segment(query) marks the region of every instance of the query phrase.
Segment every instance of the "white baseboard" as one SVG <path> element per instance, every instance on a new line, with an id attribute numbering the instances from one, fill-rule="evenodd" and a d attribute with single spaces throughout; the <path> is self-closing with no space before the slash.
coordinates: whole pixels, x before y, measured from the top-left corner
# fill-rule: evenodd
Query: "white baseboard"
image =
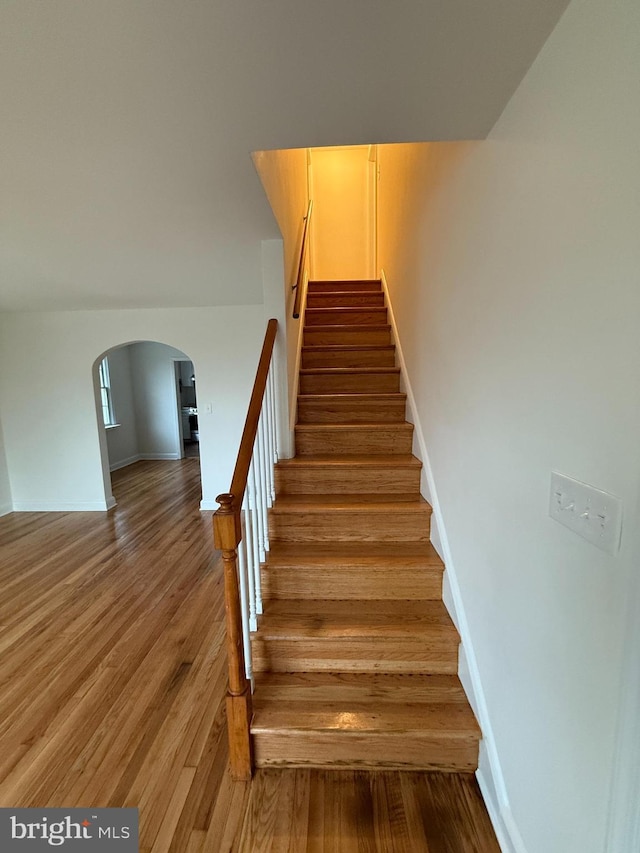
<path id="1" fill-rule="evenodd" d="M 459 675 L 483 733 L 481 758 L 484 754 L 482 768 L 478 772 L 479 783 L 484 796 L 492 796 L 492 803 L 486 802 L 503 853 L 527 853 L 511 814 L 508 797 L 482 684 L 476 656 L 447 536 L 432 469 L 410 379 L 399 336 L 385 273 L 381 269 L 381 279 L 400 368 L 403 388 L 407 396 L 408 418 L 414 425 L 414 451 L 423 463 L 423 473 L 421 479 L 421 492 L 433 507 L 431 540 L 446 566 L 444 591 L 443 598 L 461 637 L 462 648 L 459 661 Z"/>
<path id="2" fill-rule="evenodd" d="M 143 453 L 139 454 L 138 459 L 146 461 L 161 460 L 178 460 L 182 458 L 179 453 L 172 452 L 170 453 Z"/>
<path id="3" fill-rule="evenodd" d="M 110 471 L 112 472 L 128 466 L 142 460 L 146 461 L 161 460 L 177 460 L 181 458 L 180 454 L 173 452 L 175 453 L 141 453 L 121 460 L 110 465 Z"/>
<path id="4" fill-rule="evenodd" d="M 640 646 L 640 622 L 637 616 L 640 606 L 640 575 L 633 569 L 630 574 L 625 619 L 623 669 L 621 678 L 615 753 L 610 791 L 606 853 L 615 853 L 640 850 L 640 670 L 638 666 L 637 651 Z M 631 534 L 635 541 L 634 548 L 636 554 L 640 545 L 640 534 L 636 527 Z"/>
<path id="5" fill-rule="evenodd" d="M 4 504 L 0 505 L 0 517 L 4 515 L 8 514 L 14 511 L 13 506 L 12 504 Z"/>
<path id="6" fill-rule="evenodd" d="M 107 499 L 106 504 L 107 510 L 109 510 L 113 508 L 117 505 L 117 501 L 113 495 L 108 498 Z"/>
<path id="7" fill-rule="evenodd" d="M 515 823 L 513 816 L 508 806 L 500 806 L 492 777 L 492 773 L 484 742 L 481 743 L 479 767 L 476 776 L 484 801 L 502 853 L 528 853 Z"/>
<path id="8" fill-rule="evenodd" d="M 116 462 L 111 464 L 110 465 L 110 471 L 115 471 L 128 466 L 137 462 L 141 459 L 140 453 Z"/>
<path id="9" fill-rule="evenodd" d="M 18 512 L 104 512 L 111 508 L 115 505 L 115 499 L 113 504 L 109 505 L 106 500 L 101 501 L 73 502 L 39 501 L 20 501 L 14 502 L 13 511 Z"/>

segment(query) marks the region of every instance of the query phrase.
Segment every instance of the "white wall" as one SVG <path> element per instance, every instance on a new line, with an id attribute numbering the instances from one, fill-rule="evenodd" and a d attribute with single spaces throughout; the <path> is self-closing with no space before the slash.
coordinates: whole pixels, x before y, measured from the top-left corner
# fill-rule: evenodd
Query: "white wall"
<path id="1" fill-rule="evenodd" d="M 511 849 L 531 853 L 603 853 L 623 656 L 624 600 L 631 594 L 639 560 L 630 533 L 637 522 L 640 467 L 640 269 L 638 140 L 640 136 L 640 7 L 635 0 L 574 0 L 486 142 L 380 147 L 379 258 L 387 277 L 428 452 L 471 643 L 506 787 L 502 818 L 514 824 Z M 625 504 L 625 525 L 620 553 L 610 557 L 551 520 L 547 513 L 551 470 L 558 470 L 620 496 Z"/>
<path id="2" fill-rule="evenodd" d="M 12 500 L 9 476 L 6 460 L 2 427 L 0 422 L 0 515 L 4 515 L 12 510 Z"/>
<path id="3" fill-rule="evenodd" d="M 302 321 L 293 318 L 293 308 L 295 292 L 290 289 L 296 283 L 304 228 L 304 218 L 307 213 L 309 201 L 307 179 L 307 149 L 301 149 L 254 152 L 253 159 L 282 236 L 283 248 L 278 250 L 274 241 L 263 241 L 262 248 L 263 272 L 263 285 L 267 314 L 279 320 L 281 331 L 279 335 L 277 355 L 282 364 L 286 361 L 287 407 L 281 414 L 286 421 L 286 438 L 282 436 L 281 447 L 285 456 L 293 455 L 294 450 L 288 424 L 290 413 L 294 411 L 297 388 L 296 360 Z M 308 266 L 308 252 L 306 260 Z"/>
<path id="4" fill-rule="evenodd" d="M 3 153 L 0 170 L 3 203 L 0 310 L 103 309 L 254 304 L 260 301 L 260 241 L 278 236 L 248 156 L 259 149 L 485 135 L 561 12 L 566 0 L 539 0 L 534 4 L 505 4 L 503 0 L 486 0 L 479 15 L 476 0 L 460 0 L 450 8 L 439 0 L 410 0 L 401 6 L 360 0 L 307 3 L 219 0 L 215 2 L 67 0 L 0 3 L 0 98 L 3 108 Z M 436 79 L 439 84 L 423 88 L 422 79 Z"/>
<path id="5" fill-rule="evenodd" d="M 360 279 L 375 278 L 374 258 L 373 222 L 375 207 L 375 164 L 370 161 L 371 145 L 347 147 L 312 149 L 310 153 L 310 193 L 314 201 L 310 252 L 312 277 L 319 280 Z"/>
<path id="6" fill-rule="evenodd" d="M 131 369 L 137 427 L 138 447 L 141 458 L 180 458 L 181 450 L 179 439 L 178 410 L 176 398 L 176 386 L 174 360 L 178 358 L 184 358 L 185 354 L 176 349 L 157 342 L 141 342 L 130 346 Z"/>
<path id="7" fill-rule="evenodd" d="M 198 378 L 198 396 L 201 407 L 212 402 L 213 414 L 200 417 L 201 463 L 204 507 L 215 508 L 215 496 L 229 487 L 265 327 L 263 305 L 194 309 L 145 309 L 126 311 L 64 312 L 0 315 L 0 398 L 3 402 L 3 421 L 6 453 L 16 510 L 104 509 L 106 503 L 92 375 L 94 362 L 113 346 L 144 340 L 162 341 L 190 355 Z M 20 363 L 22 382 L 16 384 L 8 364 Z"/>
<path id="8" fill-rule="evenodd" d="M 110 467 L 113 470 L 136 461 L 139 457 L 139 450 L 133 387 L 132 384 L 130 346 L 123 346 L 108 352 L 109 371 L 111 386 L 111 393 L 114 411 L 118 426 L 106 429 L 106 438 Z"/>

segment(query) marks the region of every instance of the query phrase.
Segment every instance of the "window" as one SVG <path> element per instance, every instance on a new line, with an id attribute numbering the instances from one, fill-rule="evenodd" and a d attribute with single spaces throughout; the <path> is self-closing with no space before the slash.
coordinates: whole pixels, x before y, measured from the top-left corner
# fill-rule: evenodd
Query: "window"
<path id="1" fill-rule="evenodd" d="M 115 417 L 113 407 L 110 381 L 108 360 L 106 356 L 102 361 L 99 368 L 100 389 L 103 418 L 105 426 L 111 426 L 116 425 Z"/>

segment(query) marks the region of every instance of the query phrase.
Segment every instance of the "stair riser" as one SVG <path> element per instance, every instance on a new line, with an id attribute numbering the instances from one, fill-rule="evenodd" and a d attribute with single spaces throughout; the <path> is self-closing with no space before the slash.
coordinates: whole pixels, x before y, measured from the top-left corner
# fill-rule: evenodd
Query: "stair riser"
<path id="1" fill-rule="evenodd" d="M 290 567 L 270 566 L 262 571 L 262 593 L 265 600 L 277 598 L 284 599 L 368 600 L 440 599 L 442 591 L 442 570 L 425 567 L 418 569 L 399 566 L 372 568 L 351 568 L 341 565 L 332 569 L 300 566 Z"/>
<path id="2" fill-rule="evenodd" d="M 413 636 L 401 639 L 379 638 L 355 639 L 349 636 L 318 640 L 301 637 L 283 640 L 261 638 L 259 634 L 252 641 L 252 652 L 253 668 L 255 672 L 309 672 L 332 671 L 367 672 L 389 672 L 423 674 L 456 674 L 458 664 L 458 638 L 447 641 L 435 638 L 431 643 Z"/>
<path id="3" fill-rule="evenodd" d="M 468 701 L 457 675 L 442 675 L 414 678 L 410 675 L 378 673 L 370 674 L 329 674 L 328 679 L 325 673 L 294 673 L 296 674 L 258 675 L 255 680 L 256 706 L 265 700 L 278 706 L 292 708 L 296 703 L 325 704 L 365 707 L 373 701 L 378 709 L 393 710 L 396 705 L 422 705 L 427 712 L 435 705 L 444 704 L 452 707 L 453 714 L 468 706 Z"/>
<path id="4" fill-rule="evenodd" d="M 335 510 L 326 513 L 316 512 L 310 513 L 282 511 L 276 513 L 272 510 L 269 515 L 269 534 L 272 541 L 310 542 L 315 541 L 331 542 L 336 541 L 367 541 L 376 542 L 399 541 L 429 541 L 429 508 L 426 504 L 424 511 L 413 511 L 404 513 L 380 511 L 373 504 L 367 514 L 350 510 Z"/>
<path id="5" fill-rule="evenodd" d="M 353 392 L 368 393 L 391 393 L 399 391 L 399 373 L 375 373 L 337 374 L 300 374 L 300 394 L 332 394 Z"/>
<path id="6" fill-rule="evenodd" d="M 352 281 L 344 280 L 342 281 L 310 281 L 308 285 L 308 294 L 341 292 L 348 291 L 352 292 L 357 291 L 369 291 L 376 290 L 382 292 L 381 281 L 357 280 Z"/>
<path id="7" fill-rule="evenodd" d="M 400 454 L 411 453 L 412 447 L 412 430 L 402 429 L 391 426 L 384 430 L 351 430 L 329 426 L 324 429 L 307 432 L 302 429 L 296 428 L 296 453 L 300 456 L 316 454 L 333 454 L 337 455 L 354 453 L 371 454 Z"/>
<path id="8" fill-rule="evenodd" d="M 305 313 L 305 328 L 321 325 L 379 325 L 387 322 L 387 315 L 386 308 L 361 308 L 307 309 Z"/>
<path id="9" fill-rule="evenodd" d="M 382 292 L 368 293 L 341 293 L 337 292 L 332 294 L 308 294 L 307 301 L 307 308 L 361 307 L 384 307 L 384 295 Z"/>
<path id="10" fill-rule="evenodd" d="M 298 420 L 300 424 L 311 423 L 358 423 L 362 424 L 371 422 L 380 423 L 402 423 L 405 419 L 406 400 L 402 399 L 398 401 L 372 402 L 362 402 L 342 401 L 329 398 L 321 402 L 298 401 Z"/>
<path id="11" fill-rule="evenodd" d="M 355 466 L 346 465 L 321 468 L 315 466 L 306 468 L 300 467 L 276 468 L 276 490 L 278 494 L 369 494 L 373 493 L 394 494 L 414 494 L 418 498 L 420 485 L 420 468 L 392 468 L 388 466 L 361 468 Z"/>
<path id="12" fill-rule="evenodd" d="M 305 327 L 303 338 L 304 346 L 339 345 L 354 345 L 372 347 L 391 344 L 390 331 L 386 326 L 379 328 L 366 327 L 343 329 L 339 327 L 331 328 L 326 327 L 319 328 Z"/>
<path id="13" fill-rule="evenodd" d="M 307 351 L 302 350 L 302 369 L 333 368 L 386 367 L 395 367 L 395 348 L 388 349 L 376 349 L 351 351 L 347 350 Z"/>
<path id="14" fill-rule="evenodd" d="M 364 734 L 345 733 L 338 731 L 311 733 L 287 730 L 280 732 L 263 732 L 253 736 L 255 762 L 257 767 L 313 767 L 333 769 L 370 769 L 429 770 L 445 772 L 474 772 L 478 765 L 478 740 L 470 737 L 462 738 L 445 734 L 412 732 L 404 735 Z"/>

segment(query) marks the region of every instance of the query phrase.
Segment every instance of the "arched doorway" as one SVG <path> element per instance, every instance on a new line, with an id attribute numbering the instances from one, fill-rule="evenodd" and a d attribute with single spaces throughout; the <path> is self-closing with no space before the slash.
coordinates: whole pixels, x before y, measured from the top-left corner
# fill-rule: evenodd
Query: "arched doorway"
<path id="1" fill-rule="evenodd" d="M 118 498 L 113 489 L 112 473 L 145 460 L 173 462 L 187 458 L 200 477 L 198 415 L 196 389 L 196 369 L 188 354 L 159 341 L 137 341 L 118 345 L 100 354 L 92 366 L 105 494 L 108 508 L 114 506 Z"/>

